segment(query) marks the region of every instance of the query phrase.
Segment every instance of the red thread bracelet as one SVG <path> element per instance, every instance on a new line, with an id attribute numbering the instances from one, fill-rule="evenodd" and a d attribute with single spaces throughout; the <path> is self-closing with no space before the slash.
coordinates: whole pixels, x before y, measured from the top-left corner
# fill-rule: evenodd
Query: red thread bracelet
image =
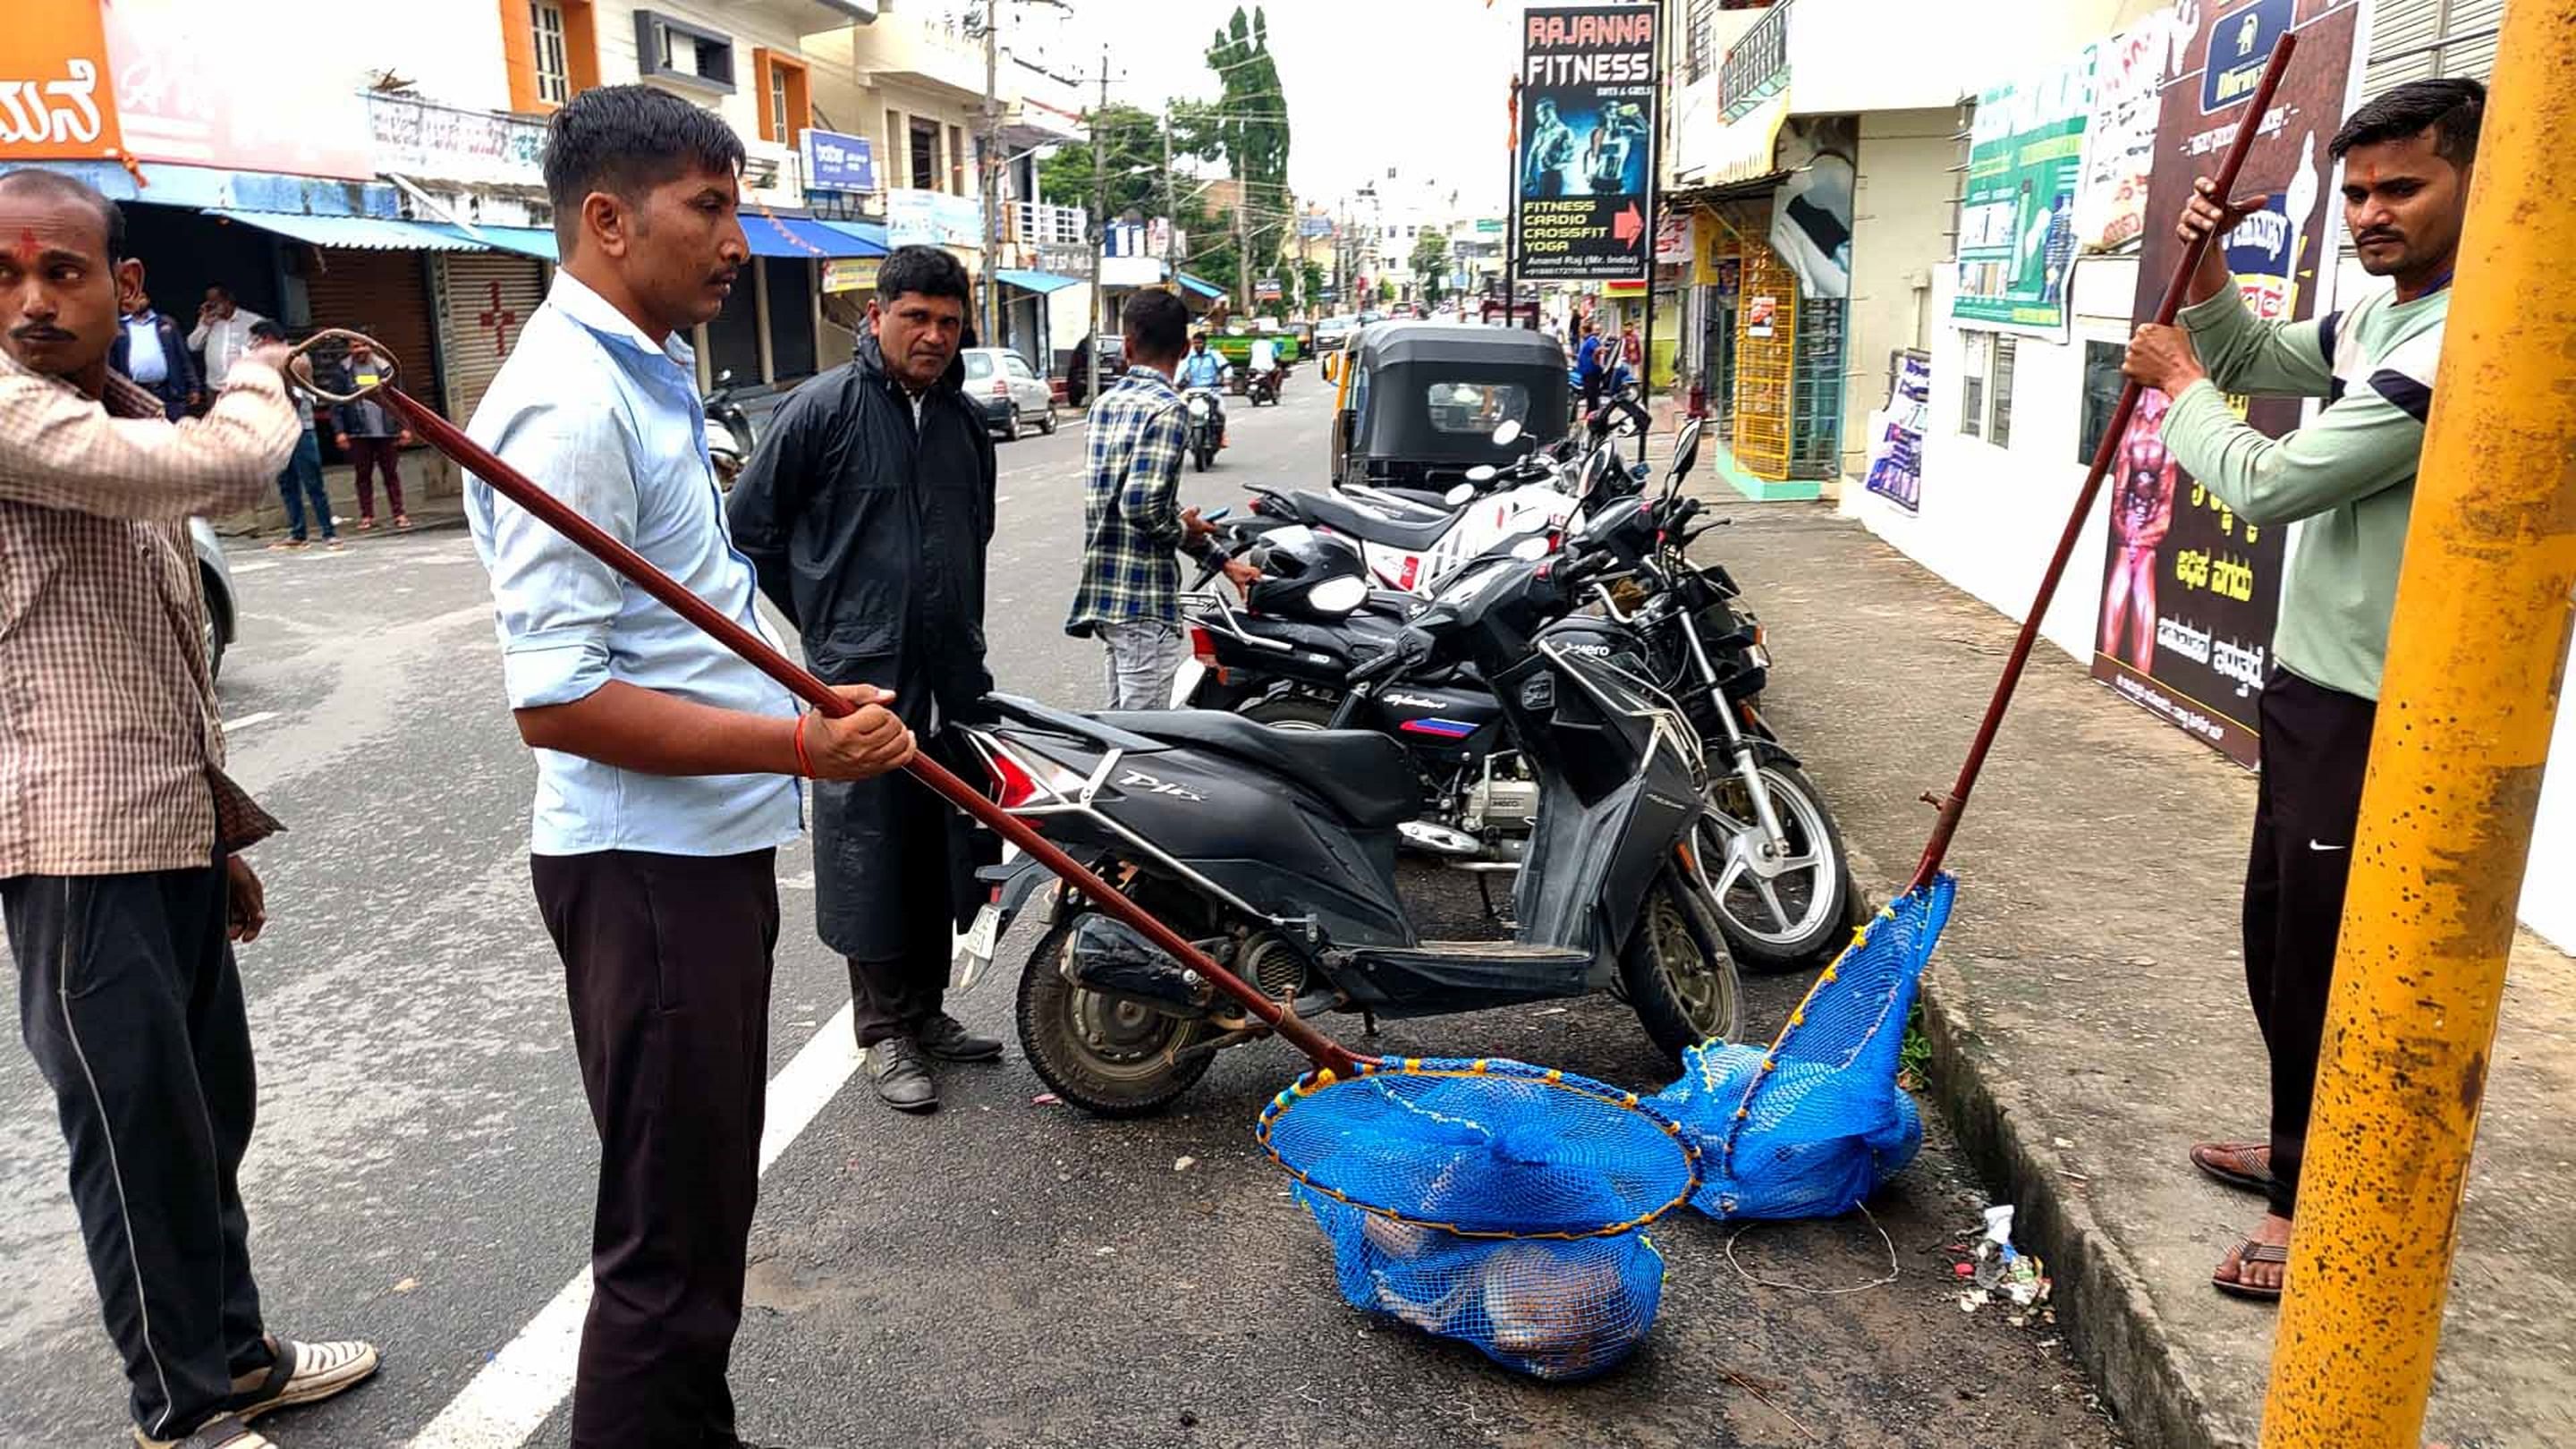
<path id="1" fill-rule="evenodd" d="M 809 712 L 799 714 L 793 734 L 794 746 L 801 774 L 808 779 L 816 777 L 805 743 L 805 727 L 811 716 Z"/>

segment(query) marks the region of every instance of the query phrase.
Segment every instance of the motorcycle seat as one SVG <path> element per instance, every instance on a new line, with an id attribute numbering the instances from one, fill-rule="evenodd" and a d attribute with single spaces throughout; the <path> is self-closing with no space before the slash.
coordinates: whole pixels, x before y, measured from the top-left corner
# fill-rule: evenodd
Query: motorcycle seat
<path id="1" fill-rule="evenodd" d="M 1420 814 L 1420 788 L 1403 746 L 1384 734 L 1359 730 L 1280 730 L 1228 712 L 1209 710 L 1103 712 L 1095 717 L 1100 723 L 1173 744 L 1200 747 L 1274 772 L 1315 793 L 1361 829 L 1389 829 Z"/>
<path id="2" fill-rule="evenodd" d="M 1317 492 L 1299 490 L 1291 497 L 1307 521 L 1350 537 L 1417 552 L 1430 548 L 1453 526 L 1455 514 L 1443 514 L 1418 521 L 1396 517 Z"/>

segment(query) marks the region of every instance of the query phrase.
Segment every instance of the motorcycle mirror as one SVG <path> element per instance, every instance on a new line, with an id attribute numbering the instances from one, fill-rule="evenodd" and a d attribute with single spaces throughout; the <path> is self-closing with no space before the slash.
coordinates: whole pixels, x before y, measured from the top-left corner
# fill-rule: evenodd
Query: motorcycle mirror
<path id="1" fill-rule="evenodd" d="M 1669 471 L 1676 477 L 1688 474 L 1693 467 L 1700 444 L 1702 429 L 1702 420 L 1694 418 L 1686 425 L 1680 439 Z"/>
<path id="2" fill-rule="evenodd" d="M 1366 580 L 1355 576 L 1341 575 L 1319 581 L 1308 590 L 1305 601 L 1310 608 L 1319 613 L 1331 615 L 1346 615 L 1360 607 L 1369 596 Z"/>
<path id="3" fill-rule="evenodd" d="M 714 380 L 719 388 L 732 385 L 734 377 L 733 371 L 728 368 L 719 371 Z"/>
<path id="4" fill-rule="evenodd" d="M 1511 556 L 1518 561 L 1534 562 L 1545 557 L 1549 550 L 1545 539 L 1533 536 L 1522 539 L 1511 548 Z"/>
<path id="5" fill-rule="evenodd" d="M 1522 425 L 1518 419 L 1507 419 L 1496 428 L 1492 436 L 1495 445 L 1506 447 L 1519 440 L 1523 432 Z"/>
<path id="6" fill-rule="evenodd" d="M 1479 464 L 1469 469 L 1464 476 L 1467 483 L 1479 485 L 1490 482 L 1498 476 L 1498 471 L 1492 464 Z"/>
<path id="7" fill-rule="evenodd" d="M 1453 506 L 1464 504 L 1472 499 L 1477 492 L 1473 482 L 1463 482 L 1454 486 L 1443 494 L 1444 501 Z M 1490 477 L 1493 471 L 1490 467 L 1482 469 Z"/>

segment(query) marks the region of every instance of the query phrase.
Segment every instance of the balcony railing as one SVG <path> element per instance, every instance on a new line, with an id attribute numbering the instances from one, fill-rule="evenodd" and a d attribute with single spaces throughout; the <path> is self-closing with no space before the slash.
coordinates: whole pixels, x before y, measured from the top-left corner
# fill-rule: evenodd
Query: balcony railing
<path id="1" fill-rule="evenodd" d="M 1050 204 L 1021 202 L 1014 205 L 1018 234 L 1015 239 L 1031 246 L 1080 246 L 1086 241 L 1085 214 L 1081 209 Z"/>
<path id="2" fill-rule="evenodd" d="M 1720 69 L 1719 93 L 1723 117 L 1732 123 L 1784 88 L 1788 81 L 1788 23 L 1793 0 L 1781 0 L 1731 47 Z"/>

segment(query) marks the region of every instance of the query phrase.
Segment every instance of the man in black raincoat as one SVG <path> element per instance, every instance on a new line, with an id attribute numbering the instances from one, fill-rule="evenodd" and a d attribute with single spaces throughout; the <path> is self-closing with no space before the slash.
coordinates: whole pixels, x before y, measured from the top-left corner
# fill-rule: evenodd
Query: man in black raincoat
<path id="1" fill-rule="evenodd" d="M 995 521 L 995 455 L 985 422 L 960 393 L 970 282 L 962 264 L 935 247 L 900 247 L 884 263 L 853 362 L 804 382 L 780 409 L 733 492 L 729 513 L 737 547 L 753 562 L 761 588 L 799 630 L 810 668 L 832 684 L 869 684 L 895 692 L 891 706 L 923 742 L 989 692 L 983 623 L 985 552 Z M 938 1101 L 929 1061 L 997 1061 L 1002 1043 L 974 1035 L 942 1009 L 954 928 L 974 907 L 971 834 L 964 820 L 905 773 L 848 783 L 815 782 L 817 934 L 848 961 L 857 1034 L 877 1093 L 898 1110 L 929 1111 Z"/>

